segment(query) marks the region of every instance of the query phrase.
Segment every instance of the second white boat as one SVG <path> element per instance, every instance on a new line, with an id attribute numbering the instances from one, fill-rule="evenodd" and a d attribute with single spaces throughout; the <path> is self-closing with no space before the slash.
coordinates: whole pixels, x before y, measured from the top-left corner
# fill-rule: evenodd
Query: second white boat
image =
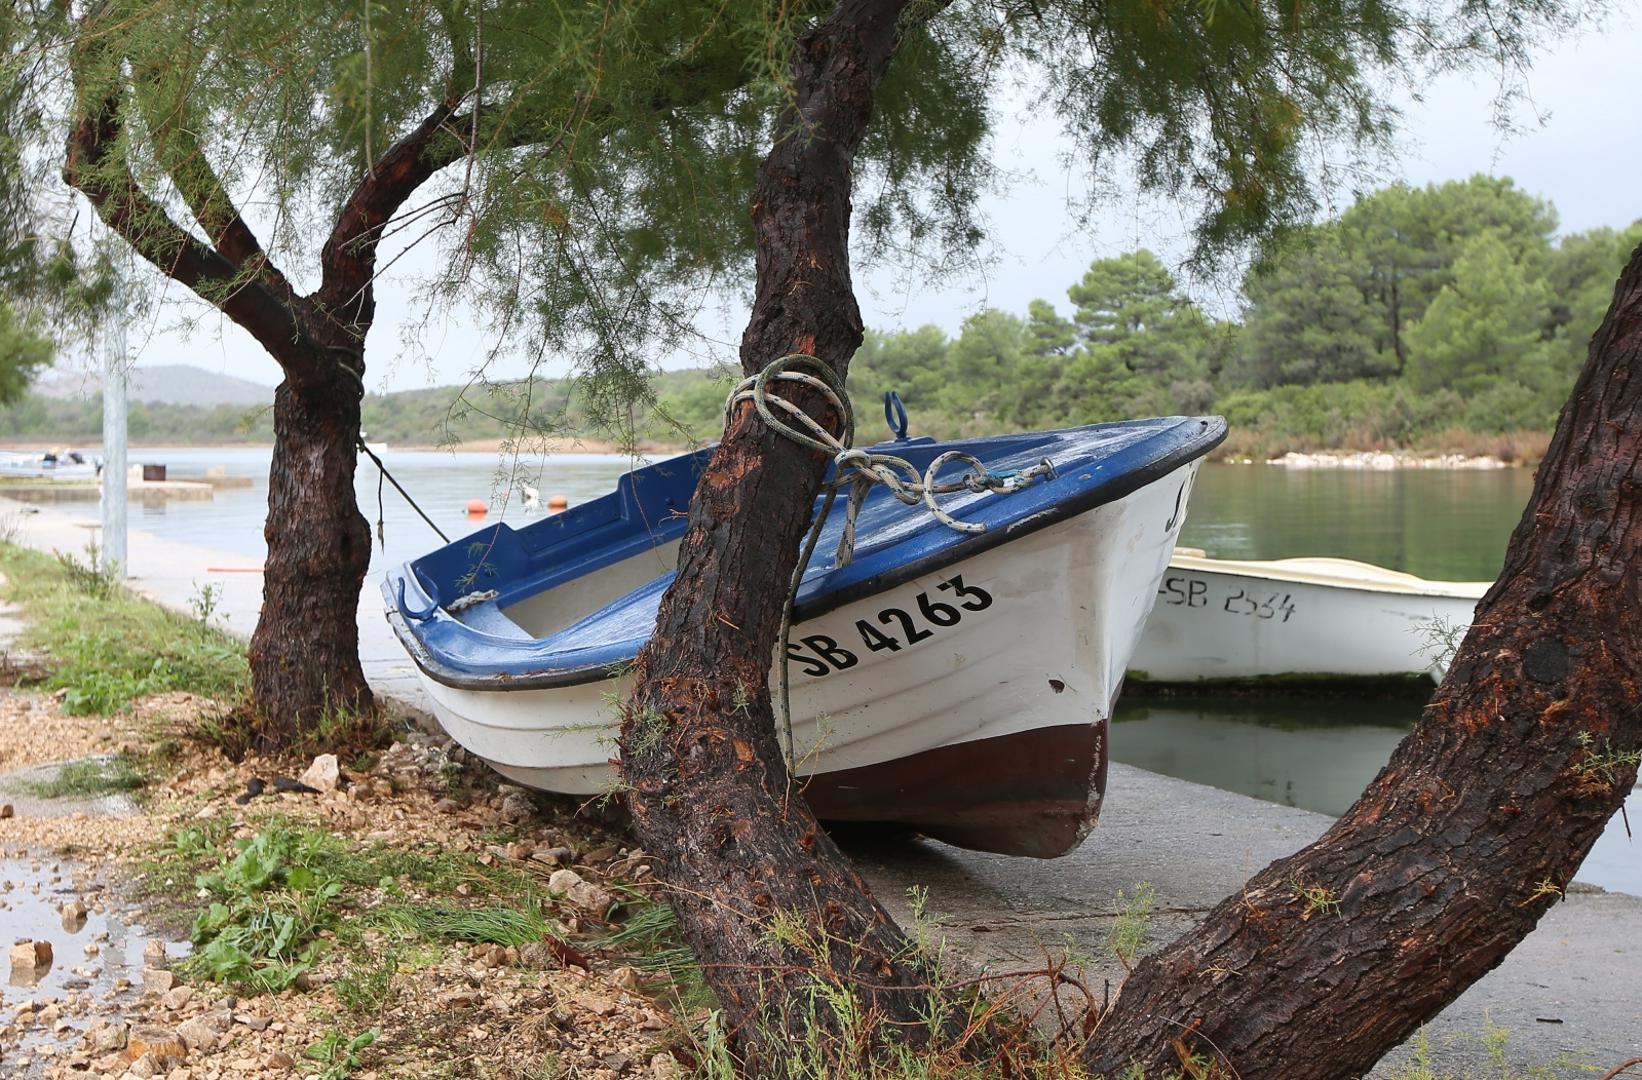
<path id="1" fill-rule="evenodd" d="M 1449 641 L 1472 620 L 1475 607 L 1491 583 L 1434 581 L 1352 560 L 1322 557 L 1251 561 L 1212 559 L 1193 549 L 1177 549 L 1159 587 L 1156 605 L 1131 663 L 1130 683 L 1186 684 L 1212 682 L 1338 682 L 1344 680 L 1440 679 L 1446 668 Z"/>

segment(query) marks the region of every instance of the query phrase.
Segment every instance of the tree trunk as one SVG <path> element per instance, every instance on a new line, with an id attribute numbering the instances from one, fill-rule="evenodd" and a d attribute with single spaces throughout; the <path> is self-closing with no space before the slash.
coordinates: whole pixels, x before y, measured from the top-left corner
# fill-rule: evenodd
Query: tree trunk
<path id="1" fill-rule="evenodd" d="M 1642 576 L 1636 572 L 1642 541 L 1642 252 L 1632 254 L 1536 480 L 1533 495 L 1509 546 L 1503 573 L 1483 601 L 1445 680 L 1421 719 L 1359 801 L 1315 844 L 1268 867 L 1216 908 L 1199 928 L 1144 961 L 1118 995 L 1085 1059 L 1095 1074 L 1117 1075 L 1137 1061 L 1150 1077 L 1180 1071 L 1182 1049 L 1224 1062 L 1243 1077 L 1356 1078 L 1505 957 L 1557 899 L 1635 782 L 1642 737 Z"/>
<path id="2" fill-rule="evenodd" d="M 335 362 L 314 366 L 329 373 L 325 379 L 300 384 L 289 378 L 275 390 L 275 445 L 270 472 L 263 607 L 249 650 L 254 699 L 263 710 L 258 732 L 266 747 L 289 746 L 327 713 L 369 711 L 374 703 L 359 660 L 357 614 L 361 589 L 371 555 L 370 527 L 358 509 L 354 485 L 362 390 L 359 378 Z"/>
<path id="3" fill-rule="evenodd" d="M 622 729 L 623 770 L 638 835 L 652 855 L 687 938 L 705 967 L 752 1073 L 780 1073 L 794 1054 L 809 1054 L 816 1076 L 828 1073 L 887 1035 L 911 1045 L 956 1033 L 956 1018 L 927 1019 L 929 970 L 792 787 L 776 735 L 768 682 L 784 599 L 827 460 L 773 433 L 747 405 L 738 411 L 693 498 L 677 578 L 661 603 L 655 634 L 640 655 Z M 756 299 L 742 345 L 743 369 L 750 374 L 789 352 L 815 355 L 842 374 L 863 333 L 848 268 L 851 161 L 871 113 L 874 91 L 893 54 L 903 0 L 842 0 L 828 21 L 799 38 L 793 62 L 793 100 L 778 123 L 778 140 L 762 166 L 753 211 L 758 240 Z M 819 400 L 788 396 L 814 410 Z"/>

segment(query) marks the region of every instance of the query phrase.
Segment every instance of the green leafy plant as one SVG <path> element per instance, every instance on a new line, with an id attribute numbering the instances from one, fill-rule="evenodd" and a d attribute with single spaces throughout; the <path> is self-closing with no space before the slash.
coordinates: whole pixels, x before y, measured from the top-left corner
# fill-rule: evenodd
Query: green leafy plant
<path id="1" fill-rule="evenodd" d="M 309 968 L 326 944 L 319 932 L 334 927 L 338 916 L 334 903 L 345 886 L 325 868 L 326 838 L 324 834 L 300 832 L 275 824 L 249 839 L 237 842 L 235 854 L 216 870 L 200 874 L 195 882 L 214 898 L 196 917 L 190 935 L 196 950 L 184 964 L 190 976 L 273 992 L 284 990 Z"/>
<path id="2" fill-rule="evenodd" d="M 327 1034 L 304 1051 L 303 1056 L 307 1061 L 315 1063 L 317 1067 L 313 1074 L 320 1080 L 343 1080 L 363 1065 L 363 1053 L 381 1038 L 381 1029 L 373 1028 L 350 1037 L 344 1035 L 340 1029 L 332 1028 Z"/>

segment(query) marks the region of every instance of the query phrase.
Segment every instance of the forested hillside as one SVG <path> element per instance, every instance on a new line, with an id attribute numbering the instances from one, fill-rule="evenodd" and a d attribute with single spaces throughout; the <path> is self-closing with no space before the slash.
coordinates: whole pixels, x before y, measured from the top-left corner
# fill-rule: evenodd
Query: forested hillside
<path id="1" fill-rule="evenodd" d="M 1244 275 L 1241 321 L 1215 321 L 1190 300 L 1158 258 L 1144 250 L 1097 262 L 1065 292 L 1069 305 L 1035 301 L 1025 313 L 984 310 L 968 320 L 955 340 L 933 327 L 872 335 L 851 368 L 851 386 L 864 418 L 881 390 L 897 388 L 923 433 L 941 435 L 1012 430 L 1163 413 L 1222 412 L 1232 424 L 1231 448 L 1270 454 L 1290 449 L 1422 446 L 1438 449 L 1509 449 L 1511 433 L 1550 431 L 1628 254 L 1642 238 L 1642 222 L 1622 232 L 1600 229 L 1553 238 L 1557 221 L 1553 208 L 1501 179 L 1478 178 L 1424 188 L 1390 187 L 1359 201 L 1337 220 L 1311 228 Z"/>
<path id="2" fill-rule="evenodd" d="M 1642 238 L 1642 224 L 1558 236 L 1555 209 L 1504 179 L 1479 177 L 1420 188 L 1392 186 L 1360 199 L 1336 220 L 1310 227 L 1247 271 L 1236 320 L 1216 320 L 1194 303 L 1158 256 L 1144 249 L 1095 262 L 1059 303 L 1036 299 L 1024 313 L 986 309 L 967 319 L 955 339 L 936 327 L 870 332 L 849 373 L 863 442 L 883 435 L 878 406 L 883 390 L 897 389 L 911 414 L 914 434 L 953 436 L 1068 425 L 1145 415 L 1221 412 L 1231 421 L 1229 452 L 1268 455 L 1295 449 L 1397 447 L 1520 454 L 1551 428 L 1629 252 Z M 610 418 L 586 407 L 567 379 L 457 388 L 447 387 L 366 397 L 363 424 L 373 439 L 422 445 L 517 434 L 600 436 Z M 730 372 L 681 371 L 658 374 L 652 407 L 619 416 L 641 438 L 677 444 L 716 436 Z M 136 403 L 131 408 L 131 435 L 140 441 L 270 441 L 271 417 L 263 411 Z M 97 438 L 100 403 L 29 397 L 0 411 L 0 437 Z"/>

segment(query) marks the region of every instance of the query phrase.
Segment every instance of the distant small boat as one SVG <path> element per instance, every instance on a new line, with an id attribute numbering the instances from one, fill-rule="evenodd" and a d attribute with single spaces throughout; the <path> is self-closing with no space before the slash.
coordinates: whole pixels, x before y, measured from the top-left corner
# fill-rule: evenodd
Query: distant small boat
<path id="1" fill-rule="evenodd" d="M 1490 583 L 1433 581 L 1357 561 L 1323 556 L 1256 562 L 1214 559 L 1197 549 L 1178 548 L 1162 578 L 1156 605 L 1131 663 L 1130 683 L 1287 682 L 1322 683 L 1349 680 L 1441 679 L 1451 651 L 1444 642 L 1467 626 Z"/>
<path id="2" fill-rule="evenodd" d="M 0 454 L 0 478 L 73 480 L 78 479 L 93 479 L 100 474 L 102 466 L 100 459 L 91 458 L 79 451 L 63 451 L 15 452 Z"/>
<path id="3" fill-rule="evenodd" d="M 844 514 L 830 516 L 800 590 L 789 652 L 795 744 L 806 797 L 823 819 L 899 823 L 955 845 L 1048 858 L 1074 849 L 1093 825 L 1105 786 L 1110 709 L 1180 528 L 1200 459 L 1225 436 L 1223 419 L 1173 417 L 947 443 L 905 439 L 879 446 L 923 471 L 948 450 L 973 455 L 996 477 L 1051 463 L 1053 474 L 1003 496 L 964 490 L 942 497 L 942 510 L 985 531 L 958 532 L 875 485 L 860 511 L 855 558 L 840 568 L 834 555 Z M 650 637 L 661 596 L 671 583 L 687 507 L 711 448 L 634 471 L 620 478 L 616 492 L 523 526 L 495 524 L 389 572 L 383 585 L 389 621 L 417 666 L 438 718 L 452 737 L 506 776 L 535 788 L 590 796 L 609 785 L 616 728 L 612 704 L 628 689 L 623 670 Z M 954 464 L 941 479 L 958 480 L 964 468 Z"/>

